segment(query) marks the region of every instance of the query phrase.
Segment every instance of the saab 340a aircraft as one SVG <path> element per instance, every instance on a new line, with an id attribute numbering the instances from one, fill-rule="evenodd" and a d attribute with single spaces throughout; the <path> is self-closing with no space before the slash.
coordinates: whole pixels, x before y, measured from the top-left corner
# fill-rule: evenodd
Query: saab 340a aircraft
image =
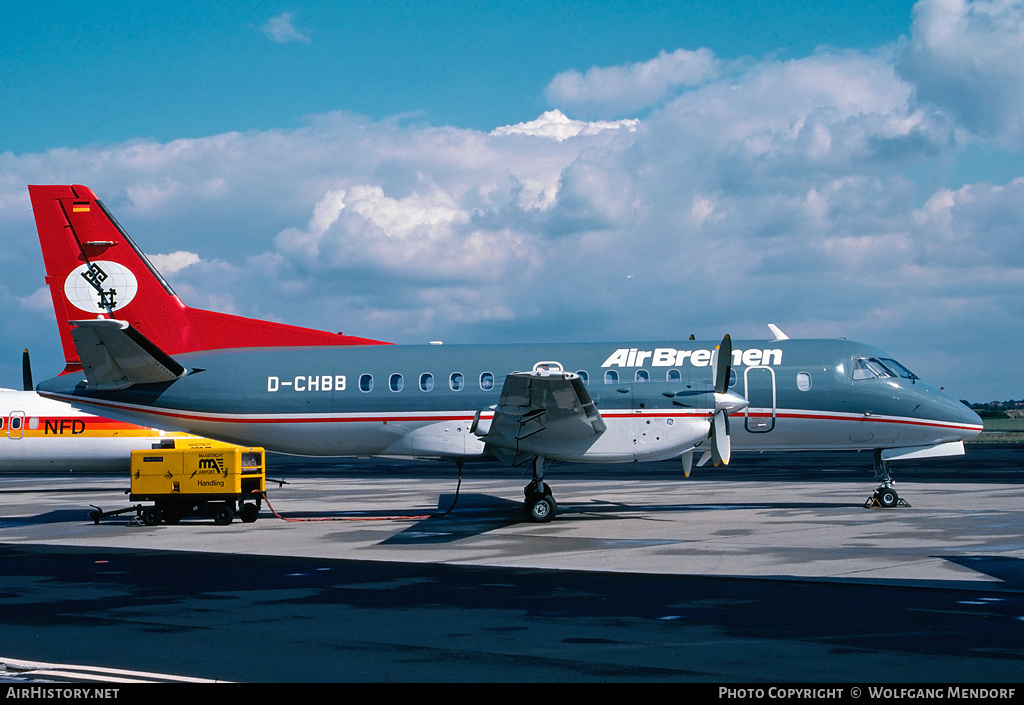
<path id="1" fill-rule="evenodd" d="M 929 386 L 882 350 L 846 340 L 790 340 L 773 326 L 773 340 L 665 341 L 562 344 L 400 346 L 186 308 L 91 190 L 82 186 L 29 186 L 52 294 L 58 314 L 69 372 L 39 385 L 41 394 L 103 415 L 292 454 L 450 459 L 495 458 L 509 464 L 532 463 L 533 477 L 525 489 L 527 515 L 536 521 L 550 521 L 557 507 L 544 477 L 545 461 L 621 463 L 681 458 L 687 472 L 697 451 L 703 462 L 729 463 L 732 450 L 873 450 L 880 503 L 889 507 L 898 501 L 887 466 L 890 460 L 963 454 L 963 441 L 981 432 L 981 419 L 960 402 Z"/>

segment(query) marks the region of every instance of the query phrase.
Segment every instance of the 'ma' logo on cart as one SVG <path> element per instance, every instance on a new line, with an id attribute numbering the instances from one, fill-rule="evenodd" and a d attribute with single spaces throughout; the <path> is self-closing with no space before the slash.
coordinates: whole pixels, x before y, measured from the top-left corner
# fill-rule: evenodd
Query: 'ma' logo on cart
<path id="1" fill-rule="evenodd" d="M 200 458 L 198 465 L 199 469 L 212 469 L 220 472 L 224 472 L 224 462 L 223 458 L 217 457 L 212 458 Z"/>

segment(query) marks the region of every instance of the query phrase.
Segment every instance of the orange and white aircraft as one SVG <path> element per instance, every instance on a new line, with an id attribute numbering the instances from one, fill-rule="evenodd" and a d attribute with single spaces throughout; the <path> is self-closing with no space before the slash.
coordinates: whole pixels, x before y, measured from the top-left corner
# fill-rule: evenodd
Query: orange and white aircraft
<path id="1" fill-rule="evenodd" d="M 130 455 L 133 450 L 151 449 L 155 444 L 178 438 L 197 438 L 180 432 L 169 432 L 97 416 L 74 408 L 68 404 L 44 398 L 34 391 L 27 349 L 23 358 L 23 390 L 0 388 L 0 472 L 127 472 L 130 465 Z"/>
<path id="2" fill-rule="evenodd" d="M 97 416 L 74 409 L 68 404 L 46 399 L 33 392 L 0 388 L 0 472 L 42 472 L 97 471 L 128 472 L 131 452 L 138 449 L 149 449 L 164 440 L 191 437 L 187 434 L 167 432 Z"/>

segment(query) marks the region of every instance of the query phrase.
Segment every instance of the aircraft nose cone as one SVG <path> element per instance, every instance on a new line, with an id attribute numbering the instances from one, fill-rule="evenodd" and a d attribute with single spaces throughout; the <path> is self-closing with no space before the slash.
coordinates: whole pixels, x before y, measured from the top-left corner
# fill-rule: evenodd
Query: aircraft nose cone
<path id="1" fill-rule="evenodd" d="M 963 436 L 963 440 L 968 440 L 977 437 L 982 431 L 983 422 L 980 416 L 966 405 L 962 405 L 962 410 L 961 414 L 964 426 Z"/>
<path id="2" fill-rule="evenodd" d="M 941 392 L 937 400 L 938 404 L 934 418 L 946 420 L 952 422 L 957 440 L 969 440 L 976 437 L 981 433 L 983 424 L 982 419 L 971 409 L 962 402 Z"/>

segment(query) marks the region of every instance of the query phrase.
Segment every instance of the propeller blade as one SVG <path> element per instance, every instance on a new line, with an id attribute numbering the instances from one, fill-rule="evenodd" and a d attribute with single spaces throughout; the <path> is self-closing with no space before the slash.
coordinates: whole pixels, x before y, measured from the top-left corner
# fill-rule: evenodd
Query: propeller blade
<path id="1" fill-rule="evenodd" d="M 691 449 L 683 453 L 681 457 L 681 462 L 685 477 L 689 478 L 692 469 L 693 459 L 693 449 Z"/>
<path id="2" fill-rule="evenodd" d="M 24 391 L 33 391 L 34 389 L 29 352 L 27 348 L 23 352 L 23 387 Z"/>
<path id="3" fill-rule="evenodd" d="M 716 468 L 720 464 L 728 465 L 731 457 L 731 441 L 729 433 L 729 428 L 728 415 L 726 411 L 722 410 L 716 412 L 713 421 L 711 433 L 711 439 L 712 443 L 711 450 L 713 463 Z"/>
<path id="4" fill-rule="evenodd" d="M 716 393 L 721 394 L 726 392 L 728 388 L 731 374 L 732 348 L 731 337 L 727 333 L 716 350 L 716 360 L 714 361 L 713 376 L 713 382 Z"/>

